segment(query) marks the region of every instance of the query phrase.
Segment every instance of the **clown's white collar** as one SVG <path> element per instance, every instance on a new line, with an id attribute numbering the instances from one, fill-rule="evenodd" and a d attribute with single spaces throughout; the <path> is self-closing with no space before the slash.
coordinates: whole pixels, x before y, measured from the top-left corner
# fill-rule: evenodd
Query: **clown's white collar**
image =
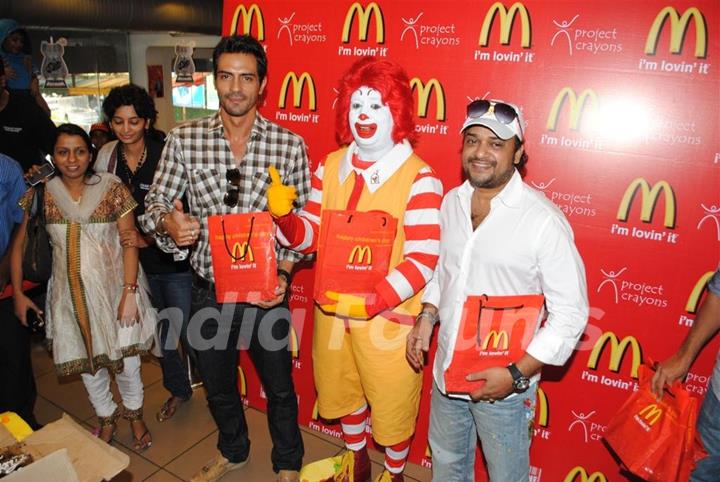
<path id="1" fill-rule="evenodd" d="M 340 184 L 343 184 L 352 171 L 360 172 L 364 178 L 365 183 L 369 191 L 373 193 L 383 185 L 402 165 L 408 157 L 412 154 L 413 150 L 410 144 L 406 139 L 397 144 L 386 154 L 381 159 L 377 161 L 370 167 L 362 171 L 354 167 L 352 163 L 352 156 L 358 152 L 358 147 L 354 141 L 349 146 L 342 161 L 338 171 Z"/>

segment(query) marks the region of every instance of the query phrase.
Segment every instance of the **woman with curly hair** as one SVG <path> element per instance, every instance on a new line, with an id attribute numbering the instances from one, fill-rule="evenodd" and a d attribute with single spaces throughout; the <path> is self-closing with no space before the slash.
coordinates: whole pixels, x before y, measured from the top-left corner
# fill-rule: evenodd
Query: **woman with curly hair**
<path id="1" fill-rule="evenodd" d="M 160 361 L 163 373 L 163 384 L 171 395 L 156 414 L 157 421 L 162 422 L 171 418 L 181 404 L 193 395 L 186 368 L 178 351 L 178 342 L 185 339 L 185 327 L 189 317 L 192 280 L 188 261 L 175 261 L 172 254 L 165 253 L 156 246 L 153 237 L 134 229 L 121 233 L 122 246 L 139 248 L 140 263 L 149 280 L 154 306 L 161 313 L 158 326 L 159 330 L 162 355 Z M 145 197 L 152 183 L 164 144 L 162 134 L 154 128 L 157 114 L 153 100 L 145 89 L 133 84 L 129 84 L 111 89 L 103 104 L 104 115 L 118 141 L 106 143 L 97 155 L 95 170 L 109 172 L 118 176 L 129 189 L 138 205 L 134 215 L 139 218 L 145 211 Z"/>

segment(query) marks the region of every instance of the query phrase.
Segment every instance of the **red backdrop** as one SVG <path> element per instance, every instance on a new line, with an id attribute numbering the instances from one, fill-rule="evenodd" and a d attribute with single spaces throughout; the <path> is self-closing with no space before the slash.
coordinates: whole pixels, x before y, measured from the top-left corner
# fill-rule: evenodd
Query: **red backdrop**
<path id="1" fill-rule="evenodd" d="M 718 36 L 720 6 L 715 0 L 630 2 L 615 0 L 596 2 L 572 0 L 510 2 L 472 1 L 312 1 L 270 0 L 253 2 L 224 0 L 223 34 L 250 32 L 261 40 L 269 56 L 269 88 L 261 110 L 264 115 L 305 137 L 313 165 L 334 148 L 334 88 L 341 75 L 356 58 L 366 55 L 392 58 L 404 66 L 412 79 L 417 101 L 418 153 L 437 170 L 447 191 L 461 182 L 459 130 L 470 98 L 502 98 L 520 104 L 525 114 L 529 162 L 525 181 L 544 192 L 567 214 L 586 265 L 591 315 L 586 333 L 566 367 L 544 369 L 531 457 L 531 481 L 626 480 L 600 440 L 608 420 L 636 386 L 636 366 L 642 359 L 663 359 L 675 350 L 691 325 L 709 273 L 718 266 L 720 234 L 720 181 Z M 300 402 L 300 423 L 319 431 L 339 434 L 339 426 L 327 426 L 317 419 L 311 360 L 312 322 L 312 268 L 301 270 L 295 278 L 291 304 L 298 348 L 294 374 Z M 420 416 L 410 459 L 427 467 L 432 465 L 426 439 L 431 375 L 427 370 Z M 704 397 L 720 339 L 708 346 L 691 369 L 688 386 L 698 397 Z M 251 405 L 264 408 L 263 392 L 251 364 L 242 356 L 243 394 Z M 479 462 L 477 480 L 487 480 Z"/>

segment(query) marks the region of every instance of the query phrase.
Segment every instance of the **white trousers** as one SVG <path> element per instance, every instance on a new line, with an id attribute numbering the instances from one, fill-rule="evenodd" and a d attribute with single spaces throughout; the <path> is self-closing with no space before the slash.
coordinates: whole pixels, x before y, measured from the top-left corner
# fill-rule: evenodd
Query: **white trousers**
<path id="1" fill-rule="evenodd" d="M 115 376 L 124 407 L 129 410 L 137 410 L 143 406 L 143 384 L 140 371 L 141 363 L 140 356 L 124 357 L 124 370 Z M 92 404 L 98 417 L 109 417 L 114 413 L 117 407 L 110 389 L 110 376 L 106 368 L 102 368 L 93 375 L 86 373 L 80 374 Z"/>

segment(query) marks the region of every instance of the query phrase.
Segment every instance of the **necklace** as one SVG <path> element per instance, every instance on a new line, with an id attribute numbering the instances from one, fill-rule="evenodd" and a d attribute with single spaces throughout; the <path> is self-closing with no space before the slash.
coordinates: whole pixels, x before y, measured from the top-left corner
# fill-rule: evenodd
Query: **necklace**
<path id="1" fill-rule="evenodd" d="M 147 152 L 147 146 L 145 146 L 135 169 L 135 171 L 132 171 L 129 166 L 124 152 L 124 147 L 121 143 L 121 148 L 119 149 L 119 153 L 122 161 L 121 163 L 124 169 L 126 175 L 128 179 L 128 186 L 132 193 L 134 189 L 133 183 L 134 177 L 140 169 L 144 163 L 146 158 Z"/>

